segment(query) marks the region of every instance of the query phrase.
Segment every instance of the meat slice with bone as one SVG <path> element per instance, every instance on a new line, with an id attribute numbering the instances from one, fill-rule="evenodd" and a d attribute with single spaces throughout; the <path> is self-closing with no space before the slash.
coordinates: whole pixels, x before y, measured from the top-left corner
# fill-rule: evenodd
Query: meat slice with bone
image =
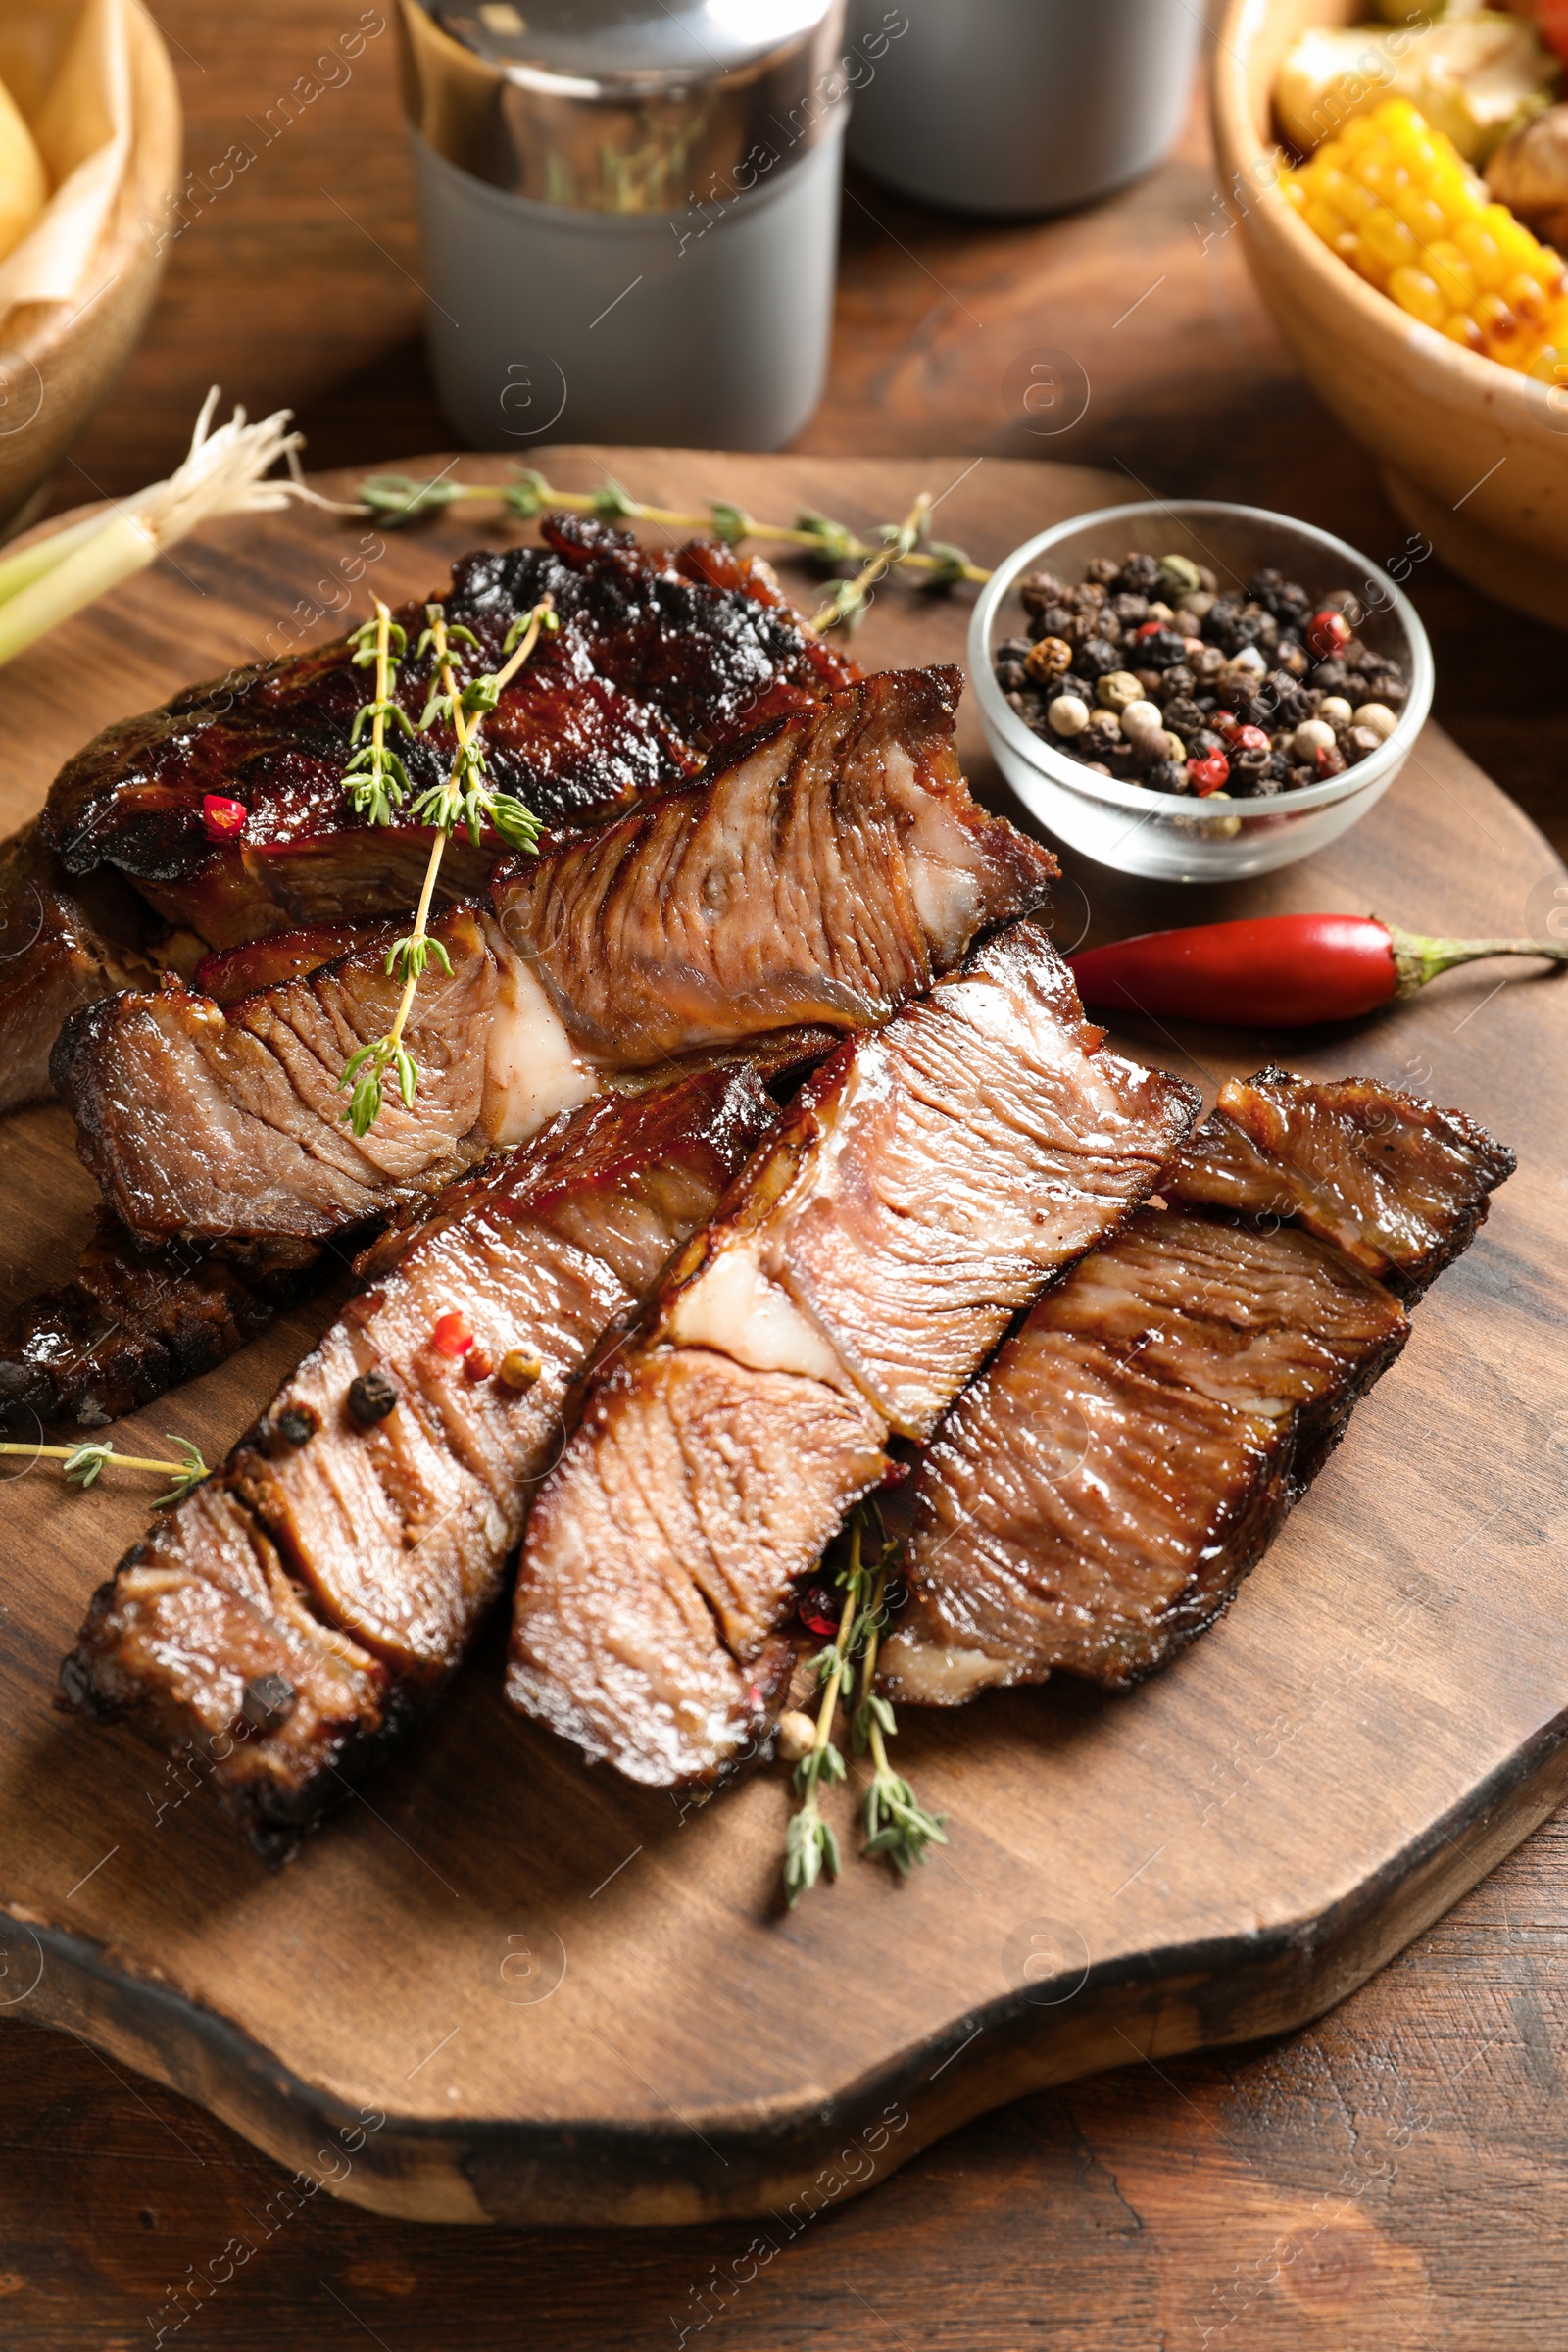
<path id="1" fill-rule="evenodd" d="M 1404 1307 L 1373 1271 L 1417 1269 L 1425 1283 L 1466 1246 L 1513 1156 L 1471 1122 L 1365 1079 L 1319 1084 L 1271 1071 L 1222 1089 L 1219 1110 L 1184 1147 L 1160 1191 L 1178 1206 L 1145 1209 L 1040 1302 L 939 1429 L 913 1487 L 906 1567 L 913 1597 L 881 1652 L 884 1689 L 911 1703 L 959 1704 L 987 1686 L 1040 1681 L 1058 1669 L 1118 1689 L 1151 1673 L 1220 1614 L 1342 1433 L 1353 1403 L 1397 1354 L 1409 1330 Z M 1295 1212 L 1308 1231 L 1276 1223 Z"/>
<path id="2" fill-rule="evenodd" d="M 318 971 L 222 1006 L 180 987 L 103 1000 L 72 1020 L 55 1054 L 55 1082 L 77 1119 L 79 1150 L 117 1214 L 137 1234 L 320 1236 L 420 1195 L 628 1073 L 805 1022 L 841 1029 L 881 1020 L 958 959 L 978 933 L 1039 905 L 1056 868 L 1050 855 L 970 800 L 951 745 L 960 673 L 941 669 L 880 675 L 772 725 L 695 786 L 591 836 L 573 835 L 501 871 L 484 906 L 451 908 L 436 927 L 452 968 L 426 967 L 405 1036 L 421 1075 L 412 1110 L 391 1091 L 369 1135 L 357 1141 L 344 1121 L 343 1071 L 354 1052 L 389 1027 L 400 987 L 384 970 L 388 932 Z"/>
<path id="3" fill-rule="evenodd" d="M 273 1859 L 434 1700 L 496 1594 L 534 1485 L 561 1448 L 563 1406 L 610 1326 L 631 1313 L 674 1249 L 711 1212 L 726 1183 L 776 1113 L 753 1067 L 732 1065 L 695 1073 L 635 1098 L 607 1098 L 566 1116 L 511 1160 L 469 1177 L 383 1254 L 373 1288 L 356 1298 L 214 1480 L 167 1515 L 97 1594 L 62 1678 L 68 1696 L 87 1713 L 126 1718 L 162 1747 L 196 1756 L 220 1801 Z"/>
<path id="4" fill-rule="evenodd" d="M 41 816 L 0 848 L 0 1112 L 48 1095 L 50 1050 L 68 1013 L 118 987 L 148 984 L 147 956 L 187 973 L 204 948 L 223 951 L 273 935 L 401 913 L 416 903 L 432 835 L 415 825 L 369 828 L 356 817 L 342 785 L 356 713 L 374 686 L 343 640 L 185 689 L 161 709 L 111 725 L 61 770 Z M 450 619 L 478 639 L 477 660 L 496 665 L 510 623 L 548 594 L 560 622 L 506 690 L 485 730 L 491 776 L 549 823 L 592 824 L 693 779 L 714 748 L 854 680 L 858 670 L 802 624 L 767 568 L 714 543 L 652 552 L 605 524 L 557 514 L 541 519 L 544 546 L 462 557 L 442 597 Z M 459 833 L 446 849 L 438 885 L 442 905 L 482 892 L 503 845 Z M 402 708 L 416 722 L 430 688 L 430 662 L 416 656 L 424 606 L 399 608 L 411 650 L 397 685 Z M 419 790 L 447 774 L 453 750 L 450 726 L 437 725 L 402 746 L 411 780 Z M 209 794 L 242 805 L 242 831 L 214 840 L 203 809 Z M 349 943 L 316 940 L 318 964 Z"/>
<path id="5" fill-rule="evenodd" d="M 1198 1098 L 1180 1082 L 1102 1052 L 1065 967 L 1037 928 L 1022 923 L 977 951 L 962 969 L 874 1034 L 849 1043 L 813 1077 L 743 1173 L 712 1226 L 693 1240 L 659 1293 L 647 1330 L 595 1378 L 580 1427 L 537 1498 L 519 1571 L 507 1690 L 514 1702 L 636 1780 L 661 1787 L 717 1774 L 763 1739 L 790 1653 L 776 1630 L 794 1607 L 794 1580 L 812 1567 L 851 1505 L 885 1475 L 889 1435 L 923 1439 L 1021 1309 L 1073 1258 L 1110 1233 L 1149 1192 L 1193 1119 Z"/>

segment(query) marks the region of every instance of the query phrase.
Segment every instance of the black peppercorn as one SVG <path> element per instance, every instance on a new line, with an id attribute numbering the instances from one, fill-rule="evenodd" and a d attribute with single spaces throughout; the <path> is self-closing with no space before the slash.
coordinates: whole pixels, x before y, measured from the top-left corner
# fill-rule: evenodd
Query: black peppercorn
<path id="1" fill-rule="evenodd" d="M 1149 599 L 1146 595 L 1125 593 L 1113 595 L 1110 608 L 1119 623 L 1125 628 L 1137 628 L 1149 619 Z"/>
<path id="2" fill-rule="evenodd" d="M 1064 636 L 1070 628 L 1074 617 L 1073 610 L 1064 604 L 1058 603 L 1044 608 L 1033 616 L 1031 623 L 1032 634 L 1036 641 L 1048 636 Z"/>
<path id="3" fill-rule="evenodd" d="M 1074 669 L 1090 677 L 1096 679 L 1121 666 L 1117 649 L 1102 636 L 1093 636 L 1077 649 Z"/>
<path id="4" fill-rule="evenodd" d="M 1204 726 L 1205 713 L 1197 701 L 1188 696 L 1176 696 L 1164 703 L 1162 714 L 1167 727 L 1187 741 Z"/>
<path id="5" fill-rule="evenodd" d="M 371 1426 L 388 1416 L 399 1402 L 399 1393 L 391 1379 L 378 1369 L 359 1375 L 350 1385 L 347 1399 L 350 1413 L 363 1426 Z"/>
<path id="6" fill-rule="evenodd" d="M 320 1426 L 320 1418 L 315 1408 L 306 1403 L 296 1402 L 284 1407 L 274 1418 L 274 1425 L 279 1436 L 292 1446 L 299 1446 L 307 1443 Z"/>
<path id="7" fill-rule="evenodd" d="M 1122 567 L 1116 559 L 1105 557 L 1097 557 L 1089 560 L 1085 566 L 1085 579 L 1087 583 L 1104 587 L 1116 580 Z"/>
<path id="8" fill-rule="evenodd" d="M 1022 662 L 1028 655 L 1032 641 L 1028 636 L 1016 636 L 1000 642 L 995 651 L 994 660 L 997 663 L 1006 661 Z"/>
<path id="9" fill-rule="evenodd" d="M 1027 674 L 1022 663 L 1015 660 L 999 660 L 995 662 L 995 676 L 1004 693 L 1016 693 L 1025 682 Z"/>
<path id="10" fill-rule="evenodd" d="M 1320 696 L 1344 694 L 1348 681 L 1348 673 L 1343 661 L 1336 659 L 1318 663 L 1311 673 L 1311 686 Z"/>
<path id="11" fill-rule="evenodd" d="M 1282 634 L 1274 651 L 1275 667 L 1297 679 L 1303 677 L 1310 666 L 1310 658 L 1303 644 L 1295 636 Z"/>
<path id="12" fill-rule="evenodd" d="M 286 1721 L 297 1703 L 297 1691 L 287 1678 L 277 1672 L 247 1680 L 241 1703 L 241 1711 L 247 1722 L 260 1729 L 273 1730 Z"/>
<path id="13" fill-rule="evenodd" d="M 1190 758 L 1196 760 L 1203 760 L 1211 757 L 1216 753 L 1226 754 L 1226 743 L 1219 734 L 1200 724 L 1195 730 L 1181 728 L 1174 730 L 1182 735 Z"/>
<path id="14" fill-rule="evenodd" d="M 1268 748 L 1245 747 L 1230 753 L 1230 789 L 1233 794 L 1248 794 L 1254 791 L 1259 780 L 1267 772 L 1272 756 Z"/>
<path id="15" fill-rule="evenodd" d="M 1158 689 L 1154 697 L 1163 707 L 1170 698 L 1192 695 L 1196 687 L 1196 678 L 1185 659 L 1161 673 Z"/>
<path id="16" fill-rule="evenodd" d="M 1185 764 L 1172 759 L 1168 759 L 1156 763 L 1140 780 L 1152 788 L 1174 794 L 1190 792 L 1192 788 Z"/>
<path id="17" fill-rule="evenodd" d="M 1036 612 L 1051 604 L 1060 602 L 1064 585 L 1055 574 L 1048 569 L 1041 569 L 1025 576 L 1019 583 L 1020 600 L 1026 611 Z"/>
<path id="18" fill-rule="evenodd" d="M 1186 662 L 1186 640 L 1178 630 L 1163 626 L 1136 641 L 1139 660 L 1161 672 Z"/>
<path id="19" fill-rule="evenodd" d="M 1124 593 L 1153 597 L 1161 585 L 1158 559 L 1147 554 L 1130 553 L 1112 574 L 1115 586 Z"/>

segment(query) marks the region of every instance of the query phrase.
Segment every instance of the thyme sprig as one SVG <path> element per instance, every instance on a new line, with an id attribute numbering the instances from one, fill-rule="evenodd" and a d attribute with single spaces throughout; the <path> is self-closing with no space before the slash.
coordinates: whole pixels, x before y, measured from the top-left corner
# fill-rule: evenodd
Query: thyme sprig
<path id="1" fill-rule="evenodd" d="M 350 636 L 355 666 L 375 666 L 375 696 L 356 711 L 350 742 L 358 746 L 344 771 L 343 784 L 357 815 L 370 824 L 387 824 L 408 798 L 412 788 L 401 757 L 387 742 L 387 727 L 393 724 L 412 738 L 415 728 L 393 694 L 397 668 L 406 652 L 406 632 L 378 597 L 373 615 Z M 361 737 L 368 722 L 370 739 L 362 743 Z"/>
<path id="2" fill-rule="evenodd" d="M 846 525 L 809 509 L 801 511 L 793 527 L 759 520 L 734 502 L 715 498 L 701 514 L 641 503 L 611 477 L 595 491 L 571 492 L 555 488 L 537 470 L 521 469 L 508 482 L 467 483 L 442 478 L 421 481 L 403 474 L 374 474 L 362 479 L 358 492 L 365 511 L 389 527 L 397 527 L 453 506 L 497 502 L 520 520 L 533 520 L 547 506 L 612 522 L 642 521 L 676 531 L 708 531 L 733 547 L 750 542 L 799 549 L 831 569 L 847 563 L 876 567 L 856 597 L 843 596 L 858 583 L 847 581 L 813 619 L 817 631 L 853 622 L 864 609 L 864 590 L 895 565 L 920 575 L 922 587 L 941 593 L 962 582 L 983 583 L 992 575 L 951 543 L 924 540 L 924 524 L 906 540 L 908 524 L 882 524 L 871 541 L 860 537 Z"/>
<path id="3" fill-rule="evenodd" d="M 875 1690 L 874 1682 L 881 1631 L 886 1619 L 885 1597 L 890 1556 L 897 1546 L 885 1544 L 867 1612 L 868 1632 L 861 1666 L 862 1698 L 853 1720 L 853 1744 L 858 1755 L 869 1747 L 873 1773 L 860 1806 L 864 1840 L 863 1851 L 867 1856 L 885 1854 L 904 1878 L 925 1859 L 930 1844 L 946 1844 L 945 1815 L 928 1813 L 920 1805 L 909 1783 L 891 1769 L 885 1742 L 898 1732 L 893 1704 Z"/>
<path id="4" fill-rule="evenodd" d="M 854 629 L 867 609 L 872 588 L 893 566 L 910 560 L 922 536 L 932 504 L 929 494 L 921 493 L 902 524 L 882 527 L 883 546 L 870 554 L 853 579 L 842 582 L 807 624 L 815 635 L 840 625 Z"/>
<path id="5" fill-rule="evenodd" d="M 158 1507 L 178 1503 L 212 1475 L 199 1449 L 187 1440 L 166 1432 L 181 1458 L 175 1461 L 119 1453 L 107 1441 L 84 1441 L 74 1446 L 35 1445 L 22 1442 L 0 1442 L 0 1454 L 61 1459 L 66 1481 L 83 1491 L 93 1485 L 107 1466 L 150 1472 L 172 1478 L 169 1492 L 155 1498 Z"/>
<path id="6" fill-rule="evenodd" d="M 402 980 L 402 992 L 389 1030 L 349 1056 L 338 1085 L 352 1091 L 346 1117 L 356 1138 L 364 1139 L 379 1115 L 389 1073 L 406 1110 L 414 1108 L 418 1067 L 402 1040 L 418 983 L 432 959 L 451 978 L 453 966 L 444 944 L 429 932 L 429 915 L 446 843 L 461 821 L 477 848 L 486 825 L 514 850 L 532 855 L 542 830 L 533 812 L 514 795 L 496 791 L 486 775 L 483 721 L 498 706 L 504 688 L 531 656 L 543 632 L 559 626 L 549 596 L 513 623 L 505 639 L 503 668 L 463 681 L 458 674 L 458 647 L 478 648 L 478 639 L 462 624 L 449 624 L 442 605 L 430 604 L 415 656 L 433 655 L 433 682 L 418 727 L 423 732 L 443 719 L 452 725 L 456 746 L 449 775 L 413 802 L 411 821 L 435 828 L 412 932 L 394 943 L 386 957 L 385 972 Z M 375 749 L 378 704 L 397 709 L 390 696 L 390 645 L 383 649 L 385 608 L 377 602 L 374 648 L 377 670 L 376 701 L 368 707 Z M 387 823 L 409 789 L 405 774 L 402 794 L 389 794 L 384 777 L 379 798 L 387 812 L 368 820 Z"/>
<path id="7" fill-rule="evenodd" d="M 849 1705 L 858 1682 L 862 1696 L 850 1721 L 855 1753 L 870 1748 L 873 1774 L 860 1808 L 866 1855 L 885 1854 L 906 1877 L 933 1843 L 946 1843 L 942 1816 L 921 1809 L 908 1783 L 890 1768 L 885 1741 L 897 1729 L 893 1708 L 874 1689 L 876 1661 L 885 1615 L 888 1573 L 898 1546 L 889 1541 L 873 1504 L 858 1506 L 851 1522 L 848 1562 L 841 1575 L 844 1596 L 835 1641 L 811 1662 L 821 1692 L 813 1741 L 795 1768 L 794 1788 L 802 1802 L 790 1820 L 786 1836 L 784 1888 L 791 1908 L 825 1871 L 836 1880 L 842 1867 L 838 1838 L 820 1808 L 820 1788 L 845 1781 L 847 1766 L 832 1737 L 840 1700 Z M 865 1540 L 871 1518 L 876 1517 L 876 1557 L 868 1558 Z"/>

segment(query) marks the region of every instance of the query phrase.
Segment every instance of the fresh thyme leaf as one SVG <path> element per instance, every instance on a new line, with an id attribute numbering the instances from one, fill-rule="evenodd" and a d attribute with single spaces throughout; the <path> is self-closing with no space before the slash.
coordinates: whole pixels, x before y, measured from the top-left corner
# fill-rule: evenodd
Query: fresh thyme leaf
<path id="1" fill-rule="evenodd" d="M 169 1492 L 155 1498 L 155 1507 L 171 1506 L 180 1502 L 212 1475 L 200 1451 L 191 1442 L 166 1432 L 181 1458 L 180 1466 L 167 1465 L 174 1473 Z"/>
<path id="2" fill-rule="evenodd" d="M 591 495 L 591 511 L 597 518 L 612 522 L 636 517 L 639 509 L 624 487 L 612 477 L 607 477 L 605 484 Z"/>
<path id="3" fill-rule="evenodd" d="M 754 527 L 750 516 L 742 508 L 730 502 L 719 500 L 709 501 L 710 512 L 715 536 L 728 545 L 736 545 L 752 535 Z"/>
<path id="4" fill-rule="evenodd" d="M 491 827 L 511 849 L 530 854 L 536 848 L 542 829 L 538 818 L 524 803 L 511 794 L 495 794 L 490 799 L 488 814 Z"/>
<path id="5" fill-rule="evenodd" d="M 381 474 L 366 477 L 359 485 L 360 500 L 386 523 L 394 527 L 449 506 L 464 495 L 464 486 L 447 480 L 417 481 L 407 475 Z"/>
<path id="6" fill-rule="evenodd" d="M 817 544 L 819 559 L 830 565 L 851 560 L 855 556 L 857 543 L 846 525 L 831 519 L 812 510 L 805 509 L 798 514 L 796 528 L 810 535 Z"/>
<path id="7" fill-rule="evenodd" d="M 107 1462 L 114 1458 L 114 1449 L 108 1442 L 82 1442 L 70 1451 L 64 1463 L 64 1475 L 67 1481 L 85 1490 L 96 1482 Z"/>
<path id="8" fill-rule="evenodd" d="M 553 494 L 544 476 L 531 468 L 519 471 L 515 480 L 505 487 L 502 494 L 504 504 L 521 519 L 530 520 L 535 518 Z"/>
<path id="9" fill-rule="evenodd" d="M 905 1878 L 923 1860 L 932 1844 L 947 1844 L 944 1826 L 947 1816 L 929 1814 L 919 1805 L 907 1781 L 886 1769 L 875 1772 L 863 1801 L 861 1817 L 865 1834 L 864 1852 L 868 1855 L 885 1855 Z"/>
<path id="10" fill-rule="evenodd" d="M 787 1901 L 792 1908 L 804 1893 L 815 1885 L 824 1868 L 836 1880 L 842 1864 L 838 1842 L 832 1828 L 818 1813 L 804 1810 L 793 1816 L 787 1828 L 784 1883 Z"/>

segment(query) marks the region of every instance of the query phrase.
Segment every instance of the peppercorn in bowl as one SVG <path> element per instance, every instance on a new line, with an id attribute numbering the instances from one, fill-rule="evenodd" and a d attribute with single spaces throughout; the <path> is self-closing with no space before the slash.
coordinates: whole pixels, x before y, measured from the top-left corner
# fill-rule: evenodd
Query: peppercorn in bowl
<path id="1" fill-rule="evenodd" d="M 1166 879 L 1207 881 L 1244 877 L 1292 862 L 1330 842 L 1369 810 L 1400 770 L 1431 707 L 1433 672 L 1429 643 L 1413 607 L 1385 571 L 1343 542 L 1289 517 L 1216 501 L 1108 508 L 1055 526 L 1017 549 L 992 576 L 971 620 L 969 666 L 990 743 L 1005 777 L 1033 815 L 1058 840 L 1112 868 Z"/>

